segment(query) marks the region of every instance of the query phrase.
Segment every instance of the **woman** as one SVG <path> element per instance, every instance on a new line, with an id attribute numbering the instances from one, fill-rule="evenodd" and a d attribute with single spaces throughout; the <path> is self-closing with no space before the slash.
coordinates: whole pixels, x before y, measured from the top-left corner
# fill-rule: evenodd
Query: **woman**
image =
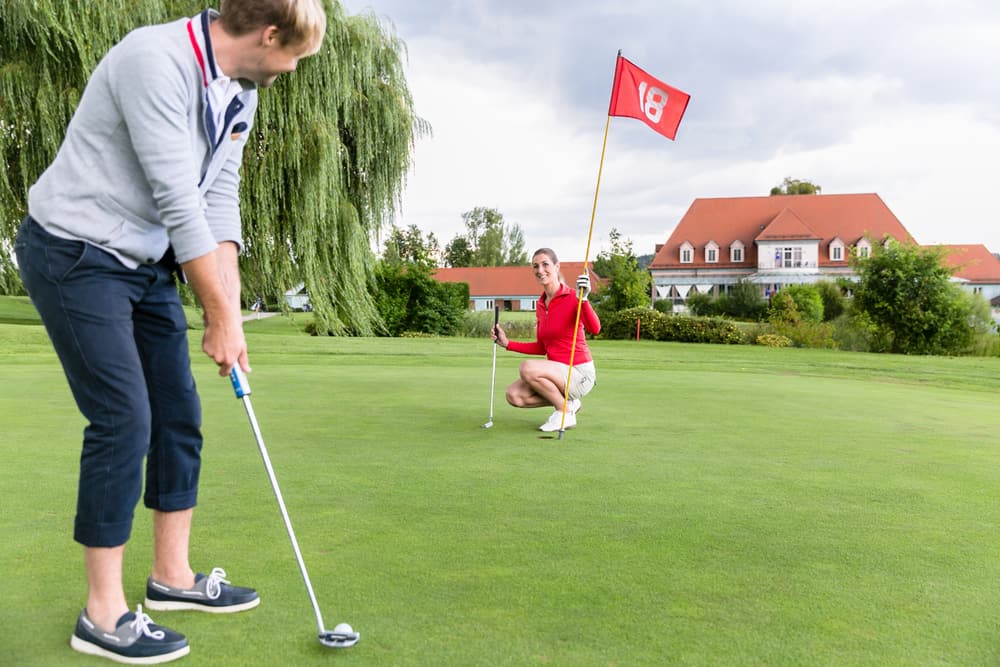
<path id="1" fill-rule="evenodd" d="M 562 282 L 559 262 L 553 249 L 543 248 L 536 251 L 532 258 L 532 271 L 544 290 L 536 306 L 536 342 L 510 341 L 499 324 L 493 331 L 494 342 L 511 351 L 527 354 L 546 355 L 546 360 L 534 359 L 524 361 L 519 368 L 519 378 L 506 389 L 506 400 L 514 407 L 531 408 L 551 406 L 555 411 L 539 429 L 546 432 L 557 431 L 560 427 L 571 428 L 576 425 L 576 413 L 580 411 L 582 398 L 592 389 L 596 381 L 596 371 L 583 331 L 593 334 L 600 333 L 600 320 L 587 299 L 590 291 L 590 280 L 586 273 L 578 277 L 577 288 L 582 291 L 583 302 L 580 314 L 580 327 L 576 333 L 576 347 L 573 353 L 574 326 L 579 300 L 576 292 Z M 570 383 L 565 419 L 563 424 L 563 409 L 568 375 Z M 571 375 L 568 370 L 572 355 L 573 368 Z"/>

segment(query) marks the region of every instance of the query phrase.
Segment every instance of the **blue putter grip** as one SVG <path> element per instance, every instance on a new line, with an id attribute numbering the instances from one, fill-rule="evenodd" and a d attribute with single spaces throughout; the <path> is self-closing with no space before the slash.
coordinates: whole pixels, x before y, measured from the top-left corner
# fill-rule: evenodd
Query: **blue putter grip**
<path id="1" fill-rule="evenodd" d="M 234 366 L 230 373 L 230 379 L 237 399 L 251 394 L 250 386 L 246 375 L 238 366 Z"/>

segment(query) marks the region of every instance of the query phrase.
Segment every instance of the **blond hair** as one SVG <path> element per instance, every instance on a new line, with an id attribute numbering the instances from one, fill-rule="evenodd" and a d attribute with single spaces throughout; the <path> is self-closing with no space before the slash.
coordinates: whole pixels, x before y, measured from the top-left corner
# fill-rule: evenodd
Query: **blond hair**
<path id="1" fill-rule="evenodd" d="M 326 31 L 326 15 L 321 0 L 220 0 L 220 24 L 227 33 L 234 36 L 241 36 L 267 26 L 275 26 L 278 30 L 278 42 L 283 46 L 305 45 L 311 54 L 318 51 Z"/>

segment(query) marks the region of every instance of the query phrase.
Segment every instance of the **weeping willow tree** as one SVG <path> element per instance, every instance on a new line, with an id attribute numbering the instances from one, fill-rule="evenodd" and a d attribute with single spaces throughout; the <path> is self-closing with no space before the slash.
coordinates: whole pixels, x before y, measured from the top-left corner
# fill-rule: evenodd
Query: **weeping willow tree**
<path id="1" fill-rule="evenodd" d="M 327 2 L 328 28 L 323 47 L 317 55 L 301 62 L 295 74 L 281 76 L 273 88 L 261 91 L 254 137 L 245 150 L 241 193 L 245 251 L 241 261 L 245 295 L 278 294 L 302 282 L 308 288 L 318 331 L 368 335 L 381 326 L 372 295 L 374 284 L 372 242 L 397 211 L 415 139 L 429 130 L 416 115 L 403 71 L 404 43 L 373 15 L 347 16 L 337 2 Z M 197 14 L 205 5 L 191 0 L 4 0 L 0 8 L 0 157 L 5 168 L 0 172 L 0 292 L 10 294 L 22 289 L 11 254 L 13 236 L 25 212 L 28 188 L 52 160 L 89 75 L 105 52 L 132 28 Z"/>

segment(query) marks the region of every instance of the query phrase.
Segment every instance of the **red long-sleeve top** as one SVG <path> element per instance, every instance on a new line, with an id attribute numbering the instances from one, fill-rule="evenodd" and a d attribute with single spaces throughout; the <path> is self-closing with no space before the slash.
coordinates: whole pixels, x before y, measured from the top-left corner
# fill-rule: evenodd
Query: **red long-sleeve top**
<path id="1" fill-rule="evenodd" d="M 553 298 L 549 302 L 544 292 L 536 304 L 536 341 L 530 342 L 508 341 L 507 349 L 519 353 L 544 355 L 550 360 L 565 364 L 570 364 L 573 336 L 573 326 L 576 320 L 576 312 L 578 300 L 575 290 L 563 284 Z M 599 334 L 601 327 L 600 320 L 588 301 L 584 301 L 580 315 L 580 327 L 577 333 L 575 354 L 572 361 L 574 365 L 593 361 L 586 341 L 584 331 L 593 335 Z"/>

